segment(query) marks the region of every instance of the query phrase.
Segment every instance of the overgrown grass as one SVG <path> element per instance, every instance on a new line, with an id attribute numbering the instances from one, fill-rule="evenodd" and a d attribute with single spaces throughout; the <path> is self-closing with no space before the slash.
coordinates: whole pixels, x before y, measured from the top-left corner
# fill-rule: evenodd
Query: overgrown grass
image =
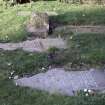
<path id="1" fill-rule="evenodd" d="M 63 66 L 69 63 L 79 64 L 83 63 L 93 65 L 100 66 L 104 67 L 105 61 L 105 35 L 103 34 L 72 34 L 70 37 L 69 41 L 68 39 L 68 44 L 70 47 L 69 49 L 65 50 L 59 50 L 55 51 L 53 59 L 49 59 L 48 54 L 49 53 L 31 53 L 25 52 L 21 50 L 11 51 L 5 51 L 1 50 L 0 53 L 0 73 L 4 75 L 1 75 L 0 75 L 2 79 L 3 77 L 11 71 L 15 71 L 17 73 L 15 74 L 33 73 L 37 73 L 42 72 L 41 69 L 43 67 L 45 67 L 47 71 L 47 67 L 48 69 L 49 65 L 58 66 Z"/>
<path id="2" fill-rule="evenodd" d="M 49 54 L 47 53 L 31 53 L 25 52 L 21 50 L 11 51 L 5 51 L 1 50 L 0 53 L 0 74 L 1 72 L 0 77 L 2 79 L 6 77 L 4 76 L 10 76 L 8 75 L 11 71 L 15 71 L 16 74 L 22 75 L 27 73 L 32 74 L 32 73 L 35 74 L 42 72 L 44 72 L 47 70 L 48 70 L 49 66 L 62 66 L 69 62 L 70 61 L 72 61 L 72 59 L 68 59 L 68 57 L 67 59 L 68 55 L 66 55 L 65 51 L 59 51 L 59 50 L 55 52 L 54 56 L 55 57 L 51 59 L 50 57 L 49 59 Z M 43 66 L 46 69 L 43 71 L 42 69 Z"/>
<path id="3" fill-rule="evenodd" d="M 84 96 L 74 96 L 72 97 L 62 96 L 59 94 L 54 94 L 56 95 L 50 94 L 49 94 L 45 92 L 34 90 L 28 88 L 24 88 L 20 87 L 14 85 L 11 80 L 8 79 L 10 71 L 14 71 L 13 70 L 17 73 L 15 74 L 34 73 L 32 72 L 36 73 L 43 72 L 39 70 L 42 68 L 40 67 L 47 67 L 49 64 L 49 62 L 47 58 L 47 54 L 45 53 L 30 53 L 24 52 L 20 50 L 16 51 L 0 51 L 0 105 L 104 105 L 105 103 L 105 96 L 104 94 L 86 97 Z M 70 62 L 71 59 L 69 59 L 70 56 L 72 57 L 73 55 L 68 55 L 71 53 L 69 52 L 67 56 L 67 53 L 64 57 L 62 52 L 59 57 L 57 59 L 55 63 L 59 64 L 60 63 Z M 75 37 L 73 41 L 77 40 Z"/>
<path id="4" fill-rule="evenodd" d="M 43 53 L 29 53 L 19 50 L 15 51 L 5 51 L 7 52 L 3 51 L 0 51 L 0 72 L 7 71 L 9 72 L 14 71 L 16 72 L 16 74 L 31 73 L 37 73 L 42 72 L 39 70 L 43 67 L 47 67 L 49 64 L 47 57 L 47 54 Z"/>
<path id="5" fill-rule="evenodd" d="M 14 70 L 16 74 L 33 73 L 37 73 L 42 72 L 41 69 L 43 67 L 47 68 L 50 64 L 64 65 L 70 62 L 80 62 L 82 61 L 87 63 L 91 62 L 92 63 L 105 63 L 105 54 L 104 56 L 105 50 L 105 35 L 103 34 L 97 35 L 99 34 L 72 34 L 72 38 L 69 39 L 70 50 L 62 51 L 58 51 L 56 52 L 56 56 L 53 62 L 49 62 L 47 53 L 28 53 L 20 50 L 14 51 L 0 51 L 0 105 L 104 105 L 105 103 L 105 95 L 96 95 L 91 97 L 77 96 L 72 97 L 62 96 L 57 94 L 55 95 L 51 95 L 45 92 L 38 91 L 36 90 L 32 90 L 28 88 L 24 88 L 18 87 L 13 84 L 11 80 L 8 80 L 9 73 Z M 92 25 L 99 24 L 104 25 L 105 23 L 105 18 L 104 20 L 105 12 L 104 13 L 105 8 L 104 7 L 95 5 L 94 7 L 87 5 L 74 5 L 59 3 L 57 1 L 49 2 L 45 2 L 39 1 L 41 2 L 32 3 L 31 6 L 29 4 L 14 6 L 16 7 L 8 7 L 8 9 L 4 9 L 0 7 L 0 42 L 4 42 L 11 41 L 15 42 L 23 40 L 27 37 L 27 33 L 25 31 L 24 27 L 24 23 L 27 19 L 27 17 L 16 16 L 19 11 L 56 11 L 59 15 L 55 17 L 51 17 L 55 20 L 53 21 L 56 22 L 66 24 L 73 24 L 78 25 L 83 24 L 94 24 Z"/>
<path id="6" fill-rule="evenodd" d="M 0 105 L 104 105 L 105 103 L 105 95 L 96 95 L 91 97 L 90 95 L 90 97 L 80 96 L 66 97 L 68 96 L 62 96 L 58 94 L 54 95 L 52 94 L 48 94 L 48 93 L 35 90 L 34 90 L 27 88 L 16 87 L 12 82 L 7 80 L 2 80 L 4 81 L 0 81 Z"/>
<path id="7" fill-rule="evenodd" d="M 54 20 L 51 21 L 58 23 L 56 24 L 69 24 L 78 25 L 93 24 L 91 25 L 99 24 L 104 25 L 105 23 L 105 18 L 104 20 L 105 14 L 105 7 L 104 7 L 100 5 L 74 5 L 62 3 L 60 3 L 56 1 L 39 1 L 34 3 L 28 4 L 18 5 L 13 7 L 9 7 L 6 9 L 1 6 L 0 9 L 0 42 L 4 42 L 11 41 L 15 42 L 20 41 L 26 39 L 27 35 L 25 28 L 25 21 L 27 20 L 27 16 L 19 16 L 17 15 L 19 11 L 34 11 L 34 12 L 38 11 L 42 12 L 49 11 L 54 11 L 58 13 L 58 16 L 53 16 L 50 18 Z"/>
<path id="8" fill-rule="evenodd" d="M 72 35 L 72 37 L 69 41 L 69 42 L 71 49 L 73 49 L 80 55 L 80 59 L 84 61 L 84 62 L 88 61 L 86 62 L 94 63 L 99 64 L 97 63 L 102 64 L 104 64 L 105 62 L 105 34 L 95 34 L 88 33 L 84 34 L 78 34 Z"/>

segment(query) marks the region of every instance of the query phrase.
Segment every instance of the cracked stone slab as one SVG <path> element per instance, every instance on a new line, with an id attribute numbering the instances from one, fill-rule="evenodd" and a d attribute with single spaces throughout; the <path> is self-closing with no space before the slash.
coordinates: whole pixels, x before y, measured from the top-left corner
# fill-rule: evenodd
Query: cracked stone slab
<path id="1" fill-rule="evenodd" d="M 54 68 L 56 69 L 51 69 L 44 73 L 40 73 L 35 75 L 31 77 L 25 77 L 15 80 L 15 83 L 17 83 L 17 85 L 25 87 L 28 87 L 41 90 L 46 91 L 50 93 L 59 93 L 63 95 L 65 95 L 72 96 L 74 91 L 76 91 L 84 89 L 88 89 L 101 90 L 105 89 L 105 71 L 101 71 L 92 69 L 88 71 L 66 71 L 62 68 Z"/>
<path id="2" fill-rule="evenodd" d="M 45 39 L 40 39 L 30 40 L 29 42 L 29 40 L 18 43 L 0 43 L 0 49 L 6 50 L 10 50 L 23 49 L 25 51 L 32 52 L 36 52 L 34 51 L 38 52 L 42 52 L 45 51 L 50 48 L 53 47 L 62 48 L 60 49 L 65 48 L 63 49 L 67 48 L 66 41 L 60 38 L 47 38 Z"/>

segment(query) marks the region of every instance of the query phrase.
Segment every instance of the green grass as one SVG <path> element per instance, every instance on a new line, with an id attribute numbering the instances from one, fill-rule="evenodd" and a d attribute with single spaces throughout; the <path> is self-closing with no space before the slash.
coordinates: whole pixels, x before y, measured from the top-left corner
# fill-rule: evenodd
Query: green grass
<path id="1" fill-rule="evenodd" d="M 25 40 L 28 34 L 26 33 L 25 28 L 25 21 L 26 21 L 28 17 L 22 16 L 17 16 L 17 13 L 20 11 L 38 11 L 42 12 L 49 11 L 54 11 L 58 13 L 58 16 L 52 16 L 51 19 L 53 19 L 54 22 L 62 24 L 81 25 L 89 24 L 96 25 L 94 24 L 103 25 L 105 24 L 105 18 L 104 20 L 105 14 L 105 7 L 104 7 L 100 5 L 74 5 L 62 3 L 60 3 L 56 1 L 38 1 L 39 2 L 32 3 L 30 7 L 30 4 L 18 5 L 14 7 L 9 7 L 6 9 L 1 6 L 0 9 L 0 42 L 5 42 L 9 41 L 16 42 L 23 40 Z"/>
<path id="2" fill-rule="evenodd" d="M 47 67 L 49 64 L 47 57 L 47 54 L 41 53 L 29 53 L 19 50 L 15 51 L 5 51 L 7 52 L 3 51 L 0 51 L 0 72 L 7 71 L 9 72 L 14 71 L 17 73 L 15 74 L 30 73 L 37 73 L 42 72 L 39 70 L 43 67 Z"/>
<path id="3" fill-rule="evenodd" d="M 63 51 L 57 51 L 56 54 L 57 55 L 53 62 L 50 62 L 48 59 L 47 53 L 30 53 L 19 50 L 13 51 L 6 51 L 0 50 L 0 105 L 104 105 L 105 103 L 105 95 L 96 95 L 91 97 L 77 96 L 72 97 L 62 96 L 58 94 L 55 95 L 40 91 L 34 90 L 28 88 L 16 87 L 11 80 L 8 80 L 9 74 L 11 71 L 15 71 L 15 73 L 21 75 L 25 73 L 34 73 L 36 74 L 42 72 L 41 69 L 43 67 L 47 68 L 50 64 L 59 65 L 64 65 L 71 62 L 82 62 L 94 64 L 98 65 L 99 64 L 104 64 L 105 62 L 105 34 L 72 34 L 72 40 L 71 38 L 68 43 L 70 45 L 70 49 Z M 31 6 L 28 4 L 20 5 L 13 7 L 8 7 L 8 9 L 3 9 L 5 8 L 0 7 L 0 42 L 5 42 L 9 41 L 16 42 L 23 40 L 25 40 L 27 36 L 24 25 L 26 20 L 29 18 L 25 17 L 17 16 L 18 11 L 56 11 L 59 15 L 54 17 L 50 17 L 54 19 L 53 21 L 61 24 L 71 24 L 80 25 L 91 24 L 93 25 L 98 24 L 105 25 L 105 18 L 104 20 L 105 14 L 105 7 L 94 5 L 95 6 L 89 5 L 81 5 L 83 6 L 77 5 L 71 5 L 69 4 L 59 3 L 55 1 L 48 2 L 44 2 L 40 1 L 41 2 L 36 2 L 31 4 Z M 67 37 L 71 37 L 71 36 L 68 35 Z M 82 15 L 85 14 L 85 16 Z"/>
<path id="4" fill-rule="evenodd" d="M 91 34 L 87 33 L 85 34 L 76 34 L 72 35 L 72 39 L 70 39 L 68 43 L 70 44 L 70 48 L 75 50 L 80 56 L 81 61 L 83 59 L 84 62 L 88 61 L 89 62 L 99 64 L 97 63 L 102 64 L 104 64 L 105 62 L 105 34 Z"/>
<path id="5" fill-rule="evenodd" d="M 53 60 L 49 60 L 48 57 L 48 53 L 31 53 L 25 52 L 21 50 L 11 51 L 5 51 L 1 50 L 0 53 L 0 72 L 4 75 L 0 75 L 2 79 L 3 78 L 5 77 L 3 76 L 9 73 L 7 72 L 14 71 L 16 72 L 16 74 L 33 73 L 37 73 L 42 72 L 41 69 L 43 67 L 45 67 L 47 71 L 48 66 L 51 65 L 59 66 L 63 66 L 69 63 L 79 64 L 82 62 L 86 64 L 88 64 L 98 66 L 102 66 L 103 68 L 105 61 L 105 34 L 91 34 L 87 33 L 89 34 L 73 34 L 69 37 L 73 36 L 71 37 L 73 38 L 68 40 L 69 49 L 65 50 L 56 50 L 55 56 Z"/>
<path id="6" fill-rule="evenodd" d="M 27 88 L 16 87 L 11 81 L 6 80 L 2 80 L 1 82 L 0 80 L 0 105 L 104 105 L 105 103 L 105 95 L 96 95 L 91 97 L 90 95 L 90 97 L 80 96 L 76 96 L 72 97 L 62 96 L 58 94 L 54 95 L 53 94 L 49 94 L 45 92 L 34 90 Z"/>
<path id="7" fill-rule="evenodd" d="M 17 42 L 25 39 L 27 35 L 26 30 L 25 32 L 24 22 L 26 19 L 26 17 L 21 17 L 17 16 L 16 11 L 10 10 L 12 11 L 6 10 L 5 12 L 1 13 L 0 14 L 0 22 L 1 20 L 0 29 L 0 41 L 3 42 L 10 41 Z"/>
<path id="8" fill-rule="evenodd" d="M 0 105 L 104 105 L 105 103 L 105 96 L 104 94 L 87 97 L 83 96 L 72 96 L 74 97 L 63 96 L 59 94 L 56 93 L 55 95 L 53 94 L 49 94 L 49 93 L 36 90 L 34 90 L 27 88 L 18 87 L 14 85 L 12 81 L 8 79 L 9 75 L 10 72 L 14 70 L 16 73 L 17 74 L 32 73 L 39 73 L 43 71 L 40 71 L 40 68 L 43 67 L 47 67 L 49 64 L 49 62 L 47 58 L 47 54 L 45 53 L 30 53 L 24 52 L 20 50 L 16 50 L 18 51 L 0 51 Z M 62 55 L 66 53 L 63 53 L 61 52 L 60 56 L 58 57 L 56 62 L 54 63 L 60 64 L 58 63 L 63 63 L 63 64 L 71 61 L 72 60 L 68 58 L 71 56 L 71 57 L 74 55 L 69 55 L 70 53 L 69 51 L 68 55 L 64 56 Z M 76 37 L 75 39 L 77 40 Z"/>

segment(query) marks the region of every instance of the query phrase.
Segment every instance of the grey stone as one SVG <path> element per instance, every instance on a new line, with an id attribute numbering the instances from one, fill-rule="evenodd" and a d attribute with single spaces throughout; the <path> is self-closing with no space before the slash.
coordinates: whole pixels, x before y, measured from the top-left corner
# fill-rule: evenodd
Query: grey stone
<path id="1" fill-rule="evenodd" d="M 62 68 L 53 68 L 55 69 L 50 69 L 45 73 L 40 73 L 31 77 L 28 78 L 24 77 L 15 81 L 19 86 L 23 86 L 32 88 L 46 91 L 50 93 L 59 93 L 63 95 L 67 95 L 69 96 L 73 95 L 73 93 L 78 91 L 81 90 L 87 89 L 96 90 L 96 91 L 99 90 L 105 90 L 105 73 L 104 71 L 94 70 L 90 71 L 92 70 L 82 71 L 66 71 Z"/>
<path id="2" fill-rule="evenodd" d="M 48 34 L 49 28 L 49 18 L 47 14 L 48 13 L 35 13 L 33 12 L 31 16 L 30 17 L 30 18 L 27 23 L 26 28 L 27 32 L 31 35 L 38 36 L 36 37 L 46 38 Z"/>
<path id="3" fill-rule="evenodd" d="M 46 51 L 50 48 L 52 47 L 56 47 L 60 49 L 66 49 L 67 47 L 66 41 L 60 38 L 49 38 L 43 39 L 37 38 L 37 39 L 29 41 L 29 40 L 24 41 L 19 43 L 0 43 L 0 49 L 7 50 L 11 50 L 12 51 L 18 49 L 23 49 L 24 51 L 33 52 L 42 52 Z"/>

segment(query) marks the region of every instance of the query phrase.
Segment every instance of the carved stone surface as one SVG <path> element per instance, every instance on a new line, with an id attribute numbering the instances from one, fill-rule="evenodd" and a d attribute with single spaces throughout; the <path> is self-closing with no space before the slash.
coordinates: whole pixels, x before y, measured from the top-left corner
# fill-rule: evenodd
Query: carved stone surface
<path id="1" fill-rule="evenodd" d="M 31 35 L 34 35 L 36 37 L 46 38 L 48 34 L 49 28 L 49 18 L 47 14 L 45 13 L 37 13 L 33 12 L 30 17 L 29 21 L 27 23 L 26 28 L 27 32 Z"/>

